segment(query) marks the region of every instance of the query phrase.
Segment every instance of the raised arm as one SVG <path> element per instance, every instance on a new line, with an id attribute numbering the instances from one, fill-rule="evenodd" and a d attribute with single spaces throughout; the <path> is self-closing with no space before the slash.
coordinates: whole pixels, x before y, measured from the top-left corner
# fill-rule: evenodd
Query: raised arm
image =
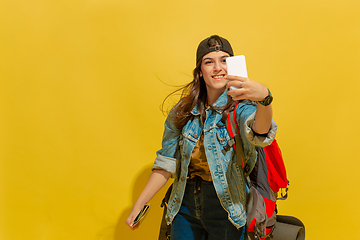
<path id="1" fill-rule="evenodd" d="M 229 75 L 225 78 L 229 80 L 227 87 L 234 86 L 238 88 L 236 89 L 227 91 L 229 95 L 232 96 L 233 100 L 240 100 L 247 99 L 253 101 L 262 101 L 269 95 L 269 91 L 266 87 L 259 83 L 248 78 L 235 76 L 229 76 Z M 269 131 L 271 124 L 272 117 L 273 113 L 271 104 L 267 106 L 263 106 L 260 102 L 257 106 L 257 110 L 254 122 L 252 126 L 253 131 L 259 134 L 265 134 Z"/>

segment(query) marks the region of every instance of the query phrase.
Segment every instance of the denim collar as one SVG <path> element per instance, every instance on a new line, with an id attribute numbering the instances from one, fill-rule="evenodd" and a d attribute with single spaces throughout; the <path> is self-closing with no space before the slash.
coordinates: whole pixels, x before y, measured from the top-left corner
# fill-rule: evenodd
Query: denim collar
<path id="1" fill-rule="evenodd" d="M 228 100 L 228 95 L 227 93 L 228 89 L 226 89 L 222 94 L 215 102 L 215 103 L 211 105 L 214 107 L 222 107 L 226 105 Z M 199 115 L 200 113 L 198 109 L 197 104 L 190 113 L 194 115 Z M 217 112 L 221 114 L 224 111 L 220 110 L 217 110 L 213 109 Z"/>

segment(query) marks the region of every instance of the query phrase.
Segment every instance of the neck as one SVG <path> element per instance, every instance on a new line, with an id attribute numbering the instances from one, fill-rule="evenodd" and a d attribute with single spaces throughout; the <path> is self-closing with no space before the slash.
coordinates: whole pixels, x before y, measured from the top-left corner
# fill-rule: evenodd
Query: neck
<path id="1" fill-rule="evenodd" d="M 218 89 L 220 90 L 216 89 L 217 90 L 213 89 L 207 89 L 207 105 L 209 105 L 209 106 L 215 103 L 217 99 L 221 96 L 225 89 Z"/>

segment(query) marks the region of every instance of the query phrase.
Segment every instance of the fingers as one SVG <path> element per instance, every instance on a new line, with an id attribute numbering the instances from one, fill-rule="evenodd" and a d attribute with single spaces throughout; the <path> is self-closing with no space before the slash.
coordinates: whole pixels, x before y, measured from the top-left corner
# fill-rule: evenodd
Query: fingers
<path id="1" fill-rule="evenodd" d="M 254 101 L 262 101 L 267 95 L 267 88 L 261 84 L 248 78 L 241 77 L 235 76 L 226 76 L 225 78 L 229 81 L 226 87 L 229 88 L 228 92 L 227 92 L 232 98 L 235 101 L 246 99 L 248 99 Z"/>
<path id="2" fill-rule="evenodd" d="M 126 224 L 132 229 L 130 230 L 134 230 L 138 228 L 138 225 L 135 225 L 134 227 L 134 220 L 136 216 L 132 214 L 130 214 L 130 215 L 126 221 Z"/>
<path id="3" fill-rule="evenodd" d="M 249 79 L 247 78 L 235 76 L 227 76 L 224 78 L 230 81 L 227 84 L 227 88 L 233 87 L 238 88 L 242 88 L 244 83 L 246 83 Z"/>
<path id="4" fill-rule="evenodd" d="M 246 98 L 242 97 L 242 96 L 246 91 L 246 82 L 250 79 L 243 77 L 226 75 L 228 76 L 224 77 L 228 80 L 229 80 L 226 87 L 229 88 L 228 93 L 233 99 L 234 100 L 241 100 Z"/>
<path id="5" fill-rule="evenodd" d="M 239 81 L 245 81 L 249 78 L 237 76 L 231 75 L 227 75 L 226 74 L 225 79 L 232 81 L 236 80 Z"/>
<path id="6" fill-rule="evenodd" d="M 246 99 L 247 98 L 245 93 L 246 91 L 245 89 L 241 88 L 236 88 L 232 89 L 229 89 L 227 93 L 227 94 L 231 96 L 234 101 Z"/>
<path id="7" fill-rule="evenodd" d="M 236 101 L 247 99 L 248 99 L 246 96 L 241 94 L 242 95 L 231 95 L 233 100 Z"/>
<path id="8" fill-rule="evenodd" d="M 126 224 L 133 230 L 134 230 L 133 227 L 133 217 L 131 216 L 130 215 L 126 221 Z"/>
<path id="9" fill-rule="evenodd" d="M 228 88 L 232 87 L 236 88 L 240 88 L 244 87 L 243 84 L 244 86 L 244 81 L 231 81 L 229 82 L 228 82 L 226 87 Z"/>

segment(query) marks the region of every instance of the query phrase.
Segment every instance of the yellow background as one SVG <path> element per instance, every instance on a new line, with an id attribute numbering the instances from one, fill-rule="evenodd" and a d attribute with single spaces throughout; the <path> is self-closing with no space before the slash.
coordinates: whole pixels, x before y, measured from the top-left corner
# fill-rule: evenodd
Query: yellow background
<path id="1" fill-rule="evenodd" d="M 249 77 L 269 87 L 274 95 L 274 118 L 279 126 L 277 138 L 285 159 L 291 186 L 289 199 L 279 203 L 279 213 L 298 217 L 305 223 L 307 239 L 357 239 L 360 195 L 359 161 L 360 19 L 360 0 L 245 1 L 191 0 L 153 1 L 137 0 L 68 0 L 56 1 L 34 0 L 0 0 L 0 240 L 28 240 L 157 239 L 162 210 L 159 206 L 165 188 L 151 201 L 152 208 L 142 227 L 133 233 L 124 223 L 134 202 L 144 186 L 150 174 L 150 168 L 160 146 L 165 117 L 158 108 L 163 100 L 175 87 L 190 81 L 198 42 L 212 34 L 218 34 L 228 39 L 232 44 L 236 55 L 244 54 L 247 59 Z M 173 98 L 165 104 L 168 109 L 177 99 Z"/>

